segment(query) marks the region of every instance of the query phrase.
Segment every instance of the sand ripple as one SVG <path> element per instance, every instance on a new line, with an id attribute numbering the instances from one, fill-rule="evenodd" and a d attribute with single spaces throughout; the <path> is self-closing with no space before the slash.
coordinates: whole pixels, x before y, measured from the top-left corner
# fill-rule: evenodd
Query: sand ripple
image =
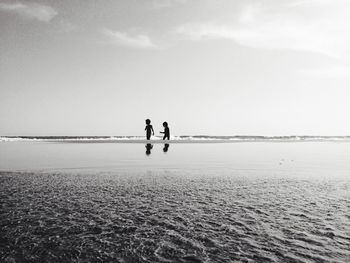
<path id="1" fill-rule="evenodd" d="M 283 179 L 250 179 L 229 175 L 198 175 L 165 171 L 140 174 L 103 174 L 95 175 L 61 174 L 0 173 L 0 262 L 89 262 L 226 262 L 230 261 L 251 262 L 350 262 L 350 181 Z"/>

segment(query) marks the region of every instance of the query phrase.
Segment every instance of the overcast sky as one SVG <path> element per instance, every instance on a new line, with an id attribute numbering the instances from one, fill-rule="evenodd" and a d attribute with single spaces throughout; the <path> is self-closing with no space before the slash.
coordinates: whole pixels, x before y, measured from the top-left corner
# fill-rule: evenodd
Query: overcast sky
<path id="1" fill-rule="evenodd" d="M 131 0 L 51 0 L 23 1 L 0 0 L 0 135 L 144 135 L 144 119 L 150 118 L 157 134 L 162 129 L 161 124 L 165 120 L 169 122 L 172 134 L 247 135 L 350 135 L 350 0 Z"/>

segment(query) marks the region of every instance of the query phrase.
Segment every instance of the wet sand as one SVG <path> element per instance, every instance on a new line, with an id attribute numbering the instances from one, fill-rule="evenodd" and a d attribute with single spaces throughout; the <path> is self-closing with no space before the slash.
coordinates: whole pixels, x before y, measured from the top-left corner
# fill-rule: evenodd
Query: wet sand
<path id="1" fill-rule="evenodd" d="M 348 262 L 350 257 L 350 181 L 347 175 L 349 170 L 347 144 L 273 145 L 243 145 L 231 148 L 226 145 L 211 145 L 193 146 L 185 145 L 169 148 L 167 153 L 162 152 L 162 147 L 154 147 L 150 156 L 145 155 L 144 148 L 126 145 L 118 147 L 92 146 L 63 146 L 59 144 L 21 145 L 8 145 L 0 149 L 2 157 L 0 179 L 0 262 L 217 262 Z M 110 166 L 111 159 L 101 157 L 113 154 L 114 166 Z"/>

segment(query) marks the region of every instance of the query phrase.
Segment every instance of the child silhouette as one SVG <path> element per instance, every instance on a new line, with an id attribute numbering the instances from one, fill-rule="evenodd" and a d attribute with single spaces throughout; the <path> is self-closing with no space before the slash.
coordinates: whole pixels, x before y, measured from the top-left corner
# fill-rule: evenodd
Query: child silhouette
<path id="1" fill-rule="evenodd" d="M 164 132 L 159 132 L 164 134 L 163 139 L 163 140 L 167 139 L 170 140 L 170 131 L 168 125 L 168 123 L 167 122 L 163 122 Z"/>
<path id="2" fill-rule="evenodd" d="M 146 122 L 146 126 L 145 128 L 146 132 L 146 136 L 147 140 L 151 140 L 150 139 L 152 133 L 154 136 L 154 131 L 152 125 L 149 123 L 151 123 L 150 119 L 146 119 L 145 122 Z"/>

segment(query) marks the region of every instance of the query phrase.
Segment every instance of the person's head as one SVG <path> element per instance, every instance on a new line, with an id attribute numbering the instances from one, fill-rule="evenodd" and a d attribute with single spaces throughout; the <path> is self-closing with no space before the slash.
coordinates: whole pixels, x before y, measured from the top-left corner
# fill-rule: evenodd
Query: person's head
<path id="1" fill-rule="evenodd" d="M 164 128 L 168 127 L 168 123 L 167 122 L 163 122 L 163 127 L 166 127 Z"/>
<path id="2" fill-rule="evenodd" d="M 145 121 L 148 126 L 151 122 L 151 120 L 150 119 L 146 119 Z"/>

